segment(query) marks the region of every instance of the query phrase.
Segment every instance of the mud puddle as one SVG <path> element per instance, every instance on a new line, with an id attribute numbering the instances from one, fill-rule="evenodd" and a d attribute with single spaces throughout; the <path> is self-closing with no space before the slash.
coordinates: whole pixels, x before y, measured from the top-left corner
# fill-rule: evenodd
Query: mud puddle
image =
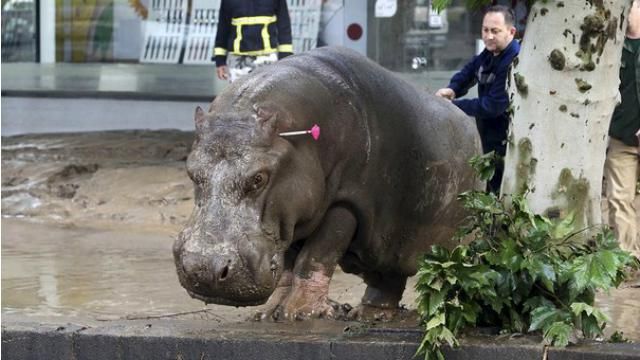
<path id="1" fill-rule="evenodd" d="M 222 322 L 241 321 L 249 318 L 258 307 L 239 308 L 226 306 L 205 305 L 200 301 L 191 299 L 178 282 L 171 251 L 173 237 L 165 234 L 55 226 L 5 218 L 2 222 L 2 314 L 19 314 L 43 316 L 78 316 L 103 320 L 166 317 L 186 319 L 211 319 Z M 364 290 L 362 279 L 339 272 L 333 282 L 331 295 L 336 301 L 356 305 Z"/>

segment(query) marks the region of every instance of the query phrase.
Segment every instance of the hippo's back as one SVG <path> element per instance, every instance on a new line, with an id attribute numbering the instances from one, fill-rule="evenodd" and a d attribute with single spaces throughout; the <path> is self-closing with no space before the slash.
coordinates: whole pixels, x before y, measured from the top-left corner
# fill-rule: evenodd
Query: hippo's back
<path id="1" fill-rule="evenodd" d="M 358 231 L 341 264 L 347 272 L 362 272 L 370 269 L 410 274 L 415 273 L 416 257 L 429 249 L 432 244 L 453 245 L 450 238 L 464 214 L 456 203 L 457 194 L 478 186 L 467 160 L 480 152 L 480 144 L 475 125 L 470 118 L 449 102 L 418 89 L 359 53 L 346 48 L 324 47 L 287 58 L 261 70 L 234 84 L 217 101 L 221 106 L 259 103 L 266 100 L 285 108 L 296 129 L 308 128 L 317 122 L 323 130 L 318 143 L 296 142 L 299 152 L 313 151 L 325 172 L 327 187 L 328 206 L 346 206 L 354 212 L 358 222 Z"/>
<path id="2" fill-rule="evenodd" d="M 345 96 L 360 115 L 360 129 L 366 133 L 364 150 L 354 157 L 349 171 L 343 175 L 342 188 L 336 200 L 355 204 L 359 221 L 359 231 L 350 251 L 365 268 L 374 264 L 383 269 L 393 268 L 402 273 L 415 273 L 416 256 L 428 250 L 432 244 L 454 245 L 451 238 L 464 213 L 456 200 L 458 193 L 478 187 L 478 182 L 467 162 L 469 158 L 481 152 L 480 142 L 474 122 L 450 102 L 422 91 L 362 55 L 345 48 L 320 48 L 294 60 L 302 66 L 316 68 L 327 85 L 337 88 L 336 96 Z"/>
<path id="3" fill-rule="evenodd" d="M 378 135 L 385 134 L 378 139 L 394 147 L 399 143 L 414 139 L 421 144 L 420 148 L 425 152 L 426 160 L 448 159 L 454 156 L 463 156 L 477 152 L 480 143 L 474 122 L 453 104 L 417 88 L 403 79 L 362 55 L 350 49 L 341 47 L 324 47 L 289 59 L 310 72 L 315 72 L 317 77 L 335 90 L 335 97 L 344 96 L 367 117 L 361 120 L 368 122 L 371 128 L 375 128 Z"/>

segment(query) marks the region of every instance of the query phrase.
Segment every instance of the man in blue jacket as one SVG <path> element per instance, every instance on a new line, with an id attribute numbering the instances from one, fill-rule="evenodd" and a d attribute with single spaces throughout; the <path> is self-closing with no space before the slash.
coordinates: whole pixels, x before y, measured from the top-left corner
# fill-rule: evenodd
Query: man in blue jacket
<path id="1" fill-rule="evenodd" d="M 438 89 L 436 95 L 450 100 L 468 115 L 475 117 L 483 148 L 484 153 L 494 151 L 503 158 L 506 152 L 506 140 L 509 121 L 507 110 L 509 102 L 506 86 L 506 81 L 510 65 L 519 52 L 520 48 L 519 42 L 514 40 L 516 29 L 514 25 L 515 20 L 513 11 L 508 7 L 497 5 L 488 8 L 483 20 L 482 31 L 482 39 L 486 48 L 464 66 L 462 70 L 453 76 L 447 88 Z M 504 166 L 501 159 L 497 162 L 495 176 L 488 182 L 488 190 L 498 194 L 500 188 Z M 478 98 L 470 99 L 458 99 L 467 93 L 470 88 L 478 83 Z"/>

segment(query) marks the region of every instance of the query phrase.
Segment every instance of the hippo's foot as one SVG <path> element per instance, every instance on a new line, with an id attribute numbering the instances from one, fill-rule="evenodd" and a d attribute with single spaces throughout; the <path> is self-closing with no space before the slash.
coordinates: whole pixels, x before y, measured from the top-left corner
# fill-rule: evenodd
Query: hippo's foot
<path id="1" fill-rule="evenodd" d="M 371 273 L 364 275 L 364 280 L 367 285 L 361 304 L 350 311 L 347 316 L 347 320 L 354 320 L 366 322 L 379 321 L 390 321 L 397 317 L 404 309 L 398 306 L 405 287 L 407 277 L 402 275 L 388 274 Z"/>
<path id="2" fill-rule="evenodd" d="M 332 302 L 327 299 L 318 299 L 307 301 L 310 299 L 298 299 L 298 301 L 288 302 L 277 307 L 272 315 L 273 321 L 292 320 L 307 320 L 313 318 L 333 319 L 335 316 L 335 309 Z"/>
<path id="3" fill-rule="evenodd" d="M 384 322 L 391 321 L 395 319 L 402 313 L 408 311 L 404 308 L 399 307 L 387 308 L 383 308 L 364 304 L 360 304 L 351 310 L 347 315 L 347 320 L 353 321 L 368 322 Z"/>
<path id="4" fill-rule="evenodd" d="M 318 318 L 333 319 L 339 304 L 328 299 L 328 287 L 330 278 L 320 272 L 313 272 L 308 279 L 295 276 L 289 293 L 275 306 L 265 312 L 263 319 L 275 321 L 283 321 L 304 320 L 314 318 Z"/>
<path id="5" fill-rule="evenodd" d="M 283 272 L 277 287 L 269 298 L 267 302 L 258 309 L 251 319 L 255 321 L 272 320 L 276 320 L 273 315 L 276 310 L 287 297 L 290 293 L 292 288 L 293 276 L 291 270 Z"/>
<path id="6" fill-rule="evenodd" d="M 285 287 L 278 287 L 274 292 L 266 303 L 261 308 L 257 310 L 250 320 L 258 321 L 271 320 L 279 320 L 273 315 L 280 306 L 280 304 L 283 300 L 289 294 L 291 290 L 290 285 Z"/>

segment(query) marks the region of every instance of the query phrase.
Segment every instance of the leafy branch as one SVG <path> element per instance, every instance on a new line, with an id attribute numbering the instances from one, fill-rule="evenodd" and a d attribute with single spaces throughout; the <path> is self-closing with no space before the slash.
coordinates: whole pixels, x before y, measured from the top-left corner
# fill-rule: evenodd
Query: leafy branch
<path id="1" fill-rule="evenodd" d="M 628 271 L 640 268 L 640 262 L 629 253 L 621 250 L 612 232 L 605 228 L 590 239 L 580 236 L 585 229 L 576 230 L 573 215 L 555 221 L 530 211 L 523 196 L 513 197 L 509 206 L 492 194 L 473 191 L 460 194 L 458 198 L 469 214 L 457 233 L 458 240 L 467 240 L 451 250 L 436 245 L 421 259 L 416 287 L 418 295 L 418 311 L 421 316 L 425 332 L 418 351 L 426 360 L 443 359 L 441 345 L 458 346 L 457 337 L 464 329 L 479 326 L 496 326 L 509 333 L 540 332 L 548 345 L 565 346 L 574 340 L 575 329 L 586 338 L 601 336 L 608 320 L 604 313 L 594 306 L 595 294 L 598 290 L 607 291 L 620 285 L 626 278 Z M 475 158 L 476 163 L 484 162 Z"/>

